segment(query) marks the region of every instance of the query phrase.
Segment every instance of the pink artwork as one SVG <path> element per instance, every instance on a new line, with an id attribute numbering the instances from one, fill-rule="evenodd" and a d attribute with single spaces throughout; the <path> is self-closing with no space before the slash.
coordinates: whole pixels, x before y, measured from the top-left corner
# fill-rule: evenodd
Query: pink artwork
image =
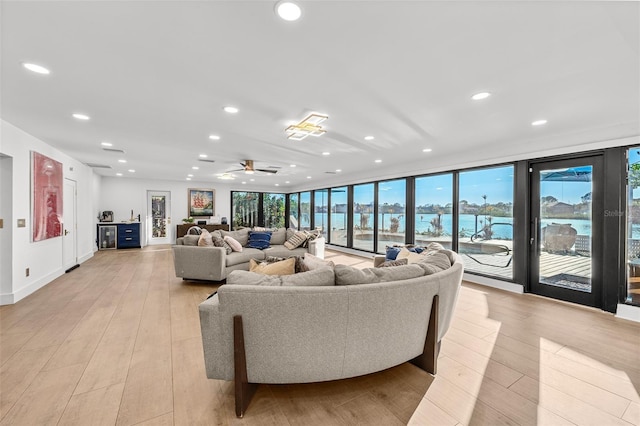
<path id="1" fill-rule="evenodd" d="M 61 163 L 39 153 L 32 151 L 32 208 L 33 240 L 34 242 L 60 236 L 62 235 L 63 209 L 63 172 Z"/>

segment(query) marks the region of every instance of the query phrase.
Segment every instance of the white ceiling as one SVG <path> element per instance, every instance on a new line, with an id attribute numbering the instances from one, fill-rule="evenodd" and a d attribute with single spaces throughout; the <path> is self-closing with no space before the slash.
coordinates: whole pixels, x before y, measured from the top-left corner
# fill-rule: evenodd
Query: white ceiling
<path id="1" fill-rule="evenodd" d="M 281 167 L 276 175 L 254 175 L 256 185 L 276 185 L 285 190 L 449 168 L 472 162 L 490 163 L 492 158 L 526 155 L 560 147 L 573 147 L 640 134 L 640 3 L 633 2 L 304 1 L 302 20 L 286 23 L 274 14 L 274 1 L 68 1 L 1 1 L 1 117 L 84 163 L 99 163 L 113 168 L 95 170 L 106 177 L 122 171 L 126 177 L 183 180 L 192 172 L 195 180 L 218 182 L 214 174 L 239 168 L 239 161 L 254 159 L 256 168 Z M 325 136 L 295 142 L 287 139 L 283 128 L 313 111 L 328 114 Z M 20 65 L 31 61 L 51 69 L 49 76 L 30 73 Z M 104 140 L 125 151 L 124 156 L 104 151 L 100 145 Z M 92 119 L 84 123 L 70 117 L 73 112 L 87 113 Z M 485 90 L 493 95 L 482 102 L 469 97 Z M 233 116 L 221 110 L 224 105 L 237 106 L 241 111 Z M 198 162 L 198 154 L 207 154 L 215 163 Z M 531 121 L 548 119 L 546 126 L 532 127 Z M 211 133 L 222 136 L 218 142 L 207 139 Z M 247 176 L 238 172 L 238 186 Z"/>

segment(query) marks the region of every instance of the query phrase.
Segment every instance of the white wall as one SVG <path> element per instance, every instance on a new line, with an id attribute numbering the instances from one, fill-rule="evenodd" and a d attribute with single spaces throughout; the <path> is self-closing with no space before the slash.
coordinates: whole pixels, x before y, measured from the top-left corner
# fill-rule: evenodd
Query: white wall
<path id="1" fill-rule="evenodd" d="M 13 303 L 32 293 L 64 273 L 62 261 L 62 237 L 36 242 L 31 242 L 31 228 L 30 151 L 36 151 L 62 163 L 64 177 L 77 181 L 77 246 L 78 260 L 81 263 L 92 256 L 95 243 L 95 216 L 93 212 L 94 198 L 99 197 L 99 193 L 95 193 L 94 174 L 92 169 L 7 122 L 1 119 L 0 124 L 1 153 L 13 157 L 12 186 L 12 221 L 10 225 L 12 230 L 12 267 L 11 292 L 0 295 L 0 304 Z M 25 219 L 26 227 L 17 228 L 17 219 Z M 30 277 L 25 276 L 25 268 L 30 268 Z"/>
<path id="2" fill-rule="evenodd" d="M 135 217 L 140 214 L 142 222 L 141 229 L 146 229 L 147 224 L 145 220 L 147 213 L 147 191 L 166 191 L 171 193 L 171 223 L 169 227 L 171 240 L 175 242 L 175 225 L 182 223 L 182 219 L 188 216 L 187 198 L 188 199 L 188 188 L 206 188 L 215 190 L 215 209 L 214 214 L 221 217 L 227 217 L 230 221 L 230 198 L 231 186 L 225 183 L 217 182 L 174 181 L 164 180 L 152 180 L 118 177 L 103 177 L 101 185 L 101 195 L 98 205 L 98 209 L 94 212 L 94 216 L 105 210 L 114 212 L 114 223 L 130 219 L 132 210 Z M 146 245 L 146 234 L 141 236 L 142 243 Z"/>
<path id="3" fill-rule="evenodd" d="M 11 293 L 12 271 L 12 254 L 11 250 L 12 244 L 12 189 L 13 159 L 9 157 L 0 156 L 0 216 L 4 221 L 3 227 L 0 231 L 0 295 Z"/>

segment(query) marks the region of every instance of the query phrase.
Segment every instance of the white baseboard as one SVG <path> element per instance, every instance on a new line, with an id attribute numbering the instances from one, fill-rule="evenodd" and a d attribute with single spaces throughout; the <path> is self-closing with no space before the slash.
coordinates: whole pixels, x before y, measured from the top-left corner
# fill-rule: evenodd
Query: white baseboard
<path id="1" fill-rule="evenodd" d="M 59 269 L 43 277 L 24 287 L 13 293 L 13 303 L 17 302 L 38 290 L 51 282 L 65 273 L 65 270 Z"/>
<path id="2" fill-rule="evenodd" d="M 463 280 L 474 283 L 515 293 L 523 294 L 524 290 L 524 286 L 520 284 L 504 281 L 487 277 L 466 273 L 463 274 Z"/>
<path id="3" fill-rule="evenodd" d="M 81 264 L 88 260 L 94 256 L 94 251 L 87 253 L 84 255 L 78 258 L 78 263 Z"/>
<path id="4" fill-rule="evenodd" d="M 623 304 L 618 304 L 615 316 L 618 318 L 620 318 L 637 322 L 640 322 L 640 307 Z"/>
<path id="5" fill-rule="evenodd" d="M 11 293 L 7 294 L 0 294 L 0 305 L 9 305 L 14 303 L 14 295 Z"/>

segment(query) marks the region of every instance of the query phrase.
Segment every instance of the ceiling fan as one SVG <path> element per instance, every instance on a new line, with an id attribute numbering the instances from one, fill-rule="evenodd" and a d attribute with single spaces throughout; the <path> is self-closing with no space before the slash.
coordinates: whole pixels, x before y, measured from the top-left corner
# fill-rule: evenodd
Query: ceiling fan
<path id="1" fill-rule="evenodd" d="M 277 173 L 277 170 L 272 170 L 276 168 L 277 167 L 271 166 L 267 166 L 270 168 L 266 169 L 258 169 L 254 168 L 254 161 L 252 160 L 245 160 L 245 162 L 239 164 L 243 167 L 242 169 L 232 170 L 230 172 L 240 171 L 244 171 L 246 175 L 247 174 L 252 174 L 256 172 L 272 173 L 273 174 Z"/>

